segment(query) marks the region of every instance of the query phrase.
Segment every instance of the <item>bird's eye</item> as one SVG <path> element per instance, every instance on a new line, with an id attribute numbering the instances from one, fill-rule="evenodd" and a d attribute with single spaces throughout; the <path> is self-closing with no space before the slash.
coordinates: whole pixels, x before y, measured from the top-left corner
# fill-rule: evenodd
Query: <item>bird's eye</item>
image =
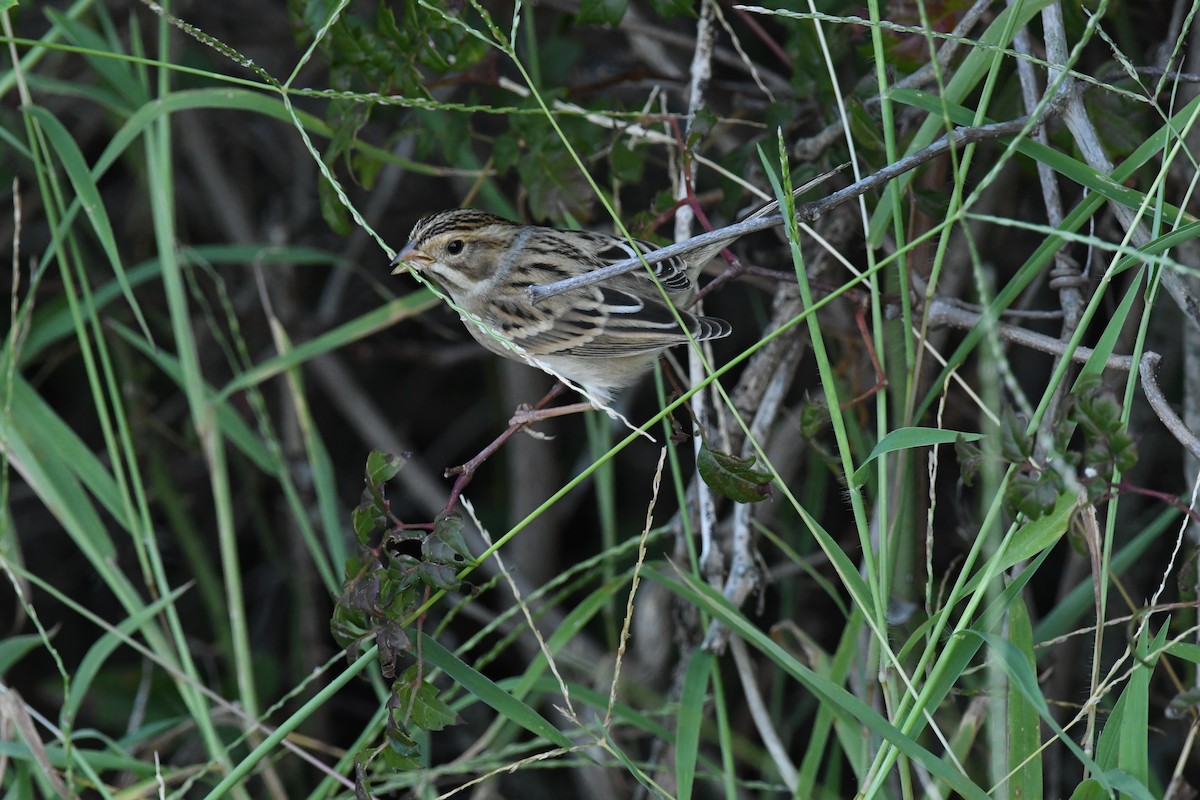
<path id="1" fill-rule="evenodd" d="M 446 247 L 447 251 L 450 255 L 455 255 L 460 254 L 464 249 L 465 245 L 464 240 L 456 239 L 449 242 Z"/>

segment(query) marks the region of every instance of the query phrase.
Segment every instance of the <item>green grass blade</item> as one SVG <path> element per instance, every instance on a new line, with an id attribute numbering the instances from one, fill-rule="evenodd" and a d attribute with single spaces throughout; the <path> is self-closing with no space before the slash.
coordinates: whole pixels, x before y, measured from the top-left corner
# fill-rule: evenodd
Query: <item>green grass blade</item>
<path id="1" fill-rule="evenodd" d="M 709 678 L 714 658 L 711 654 L 698 649 L 693 652 L 688 665 L 680 698 L 680 710 L 677 720 L 675 750 L 676 795 L 679 800 L 691 800 L 695 775 L 701 726 L 707 699 Z"/>
<path id="2" fill-rule="evenodd" d="M 98 188 L 82 154 L 69 131 L 49 110 L 38 107 L 26 109 L 41 127 L 64 169 L 74 191 L 91 223 L 92 229 L 106 255 L 127 302 L 147 339 L 153 340 L 141 307 L 134 294 L 117 247 L 115 235 L 103 201 Z"/>
<path id="3" fill-rule="evenodd" d="M 428 663 L 441 669 L 469 694 L 490 707 L 507 720 L 559 747 L 570 749 L 575 745 L 562 733 L 531 707 L 507 692 L 446 649 L 434 639 L 422 633 L 420 651 Z"/>

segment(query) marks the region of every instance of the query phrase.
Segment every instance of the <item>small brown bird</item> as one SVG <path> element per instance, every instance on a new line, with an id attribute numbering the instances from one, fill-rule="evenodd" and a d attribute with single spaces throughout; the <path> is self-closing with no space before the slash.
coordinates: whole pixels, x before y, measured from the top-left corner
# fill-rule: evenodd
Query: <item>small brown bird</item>
<path id="1" fill-rule="evenodd" d="M 392 262 L 396 274 L 406 267 L 433 277 L 461 309 L 479 319 L 491 333 L 463 316 L 468 331 L 488 350 L 513 360 L 526 360 L 496 337 L 512 342 L 535 363 L 542 364 L 603 400 L 634 383 L 667 348 L 689 341 L 683 327 L 697 342 L 724 337 L 732 331 L 725 320 L 693 314 L 678 308 L 693 298 L 698 270 L 729 242 L 715 243 L 684 257 L 665 260 L 654 266 L 655 275 L 676 308 L 678 320 L 645 268 L 533 303 L 525 290 L 594 270 L 638 255 L 629 241 L 617 236 L 520 224 L 471 208 L 438 212 L 417 222 L 408 241 Z M 656 249 L 652 244 L 635 240 L 643 255 Z"/>

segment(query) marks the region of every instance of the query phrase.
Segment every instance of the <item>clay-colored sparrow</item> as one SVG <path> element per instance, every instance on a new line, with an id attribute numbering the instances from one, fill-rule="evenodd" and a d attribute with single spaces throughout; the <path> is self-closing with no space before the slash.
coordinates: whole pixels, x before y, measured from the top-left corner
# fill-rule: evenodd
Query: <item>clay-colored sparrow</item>
<path id="1" fill-rule="evenodd" d="M 434 277 L 461 309 L 478 318 L 492 333 L 464 318 L 467 329 L 486 349 L 513 360 L 527 360 L 498 340 L 497 335 L 519 347 L 535 363 L 540 363 L 603 400 L 635 382 L 668 347 L 688 341 L 680 322 L 696 341 L 727 337 L 732 327 L 722 319 L 695 315 L 679 308 L 693 298 L 697 271 L 728 242 L 655 264 L 655 275 L 676 308 L 678 320 L 645 269 L 612 278 L 599 284 L 568 291 L 534 304 L 526 289 L 590 271 L 638 255 L 628 241 L 620 237 L 588 232 L 518 224 L 488 213 L 469 209 L 442 210 L 417 222 L 406 244 L 393 261 L 394 274 L 407 267 Z M 656 249 L 652 244 L 636 241 L 643 253 Z"/>

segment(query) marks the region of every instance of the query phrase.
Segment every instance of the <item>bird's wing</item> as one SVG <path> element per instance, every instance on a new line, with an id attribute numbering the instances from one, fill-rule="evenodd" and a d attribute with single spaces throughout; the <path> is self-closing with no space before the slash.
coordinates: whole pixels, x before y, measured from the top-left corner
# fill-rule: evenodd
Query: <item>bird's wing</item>
<path id="1" fill-rule="evenodd" d="M 611 357 L 656 351 L 687 341 L 683 328 L 666 304 L 660 300 L 617 287 L 601 285 L 562 295 L 537 306 L 515 297 L 509 302 L 494 303 L 486 322 L 532 355 L 550 355 L 566 352 L 583 357 Z M 679 317 L 694 338 L 704 340 L 728 335 L 731 327 L 722 320 L 698 316 L 679 310 Z"/>

